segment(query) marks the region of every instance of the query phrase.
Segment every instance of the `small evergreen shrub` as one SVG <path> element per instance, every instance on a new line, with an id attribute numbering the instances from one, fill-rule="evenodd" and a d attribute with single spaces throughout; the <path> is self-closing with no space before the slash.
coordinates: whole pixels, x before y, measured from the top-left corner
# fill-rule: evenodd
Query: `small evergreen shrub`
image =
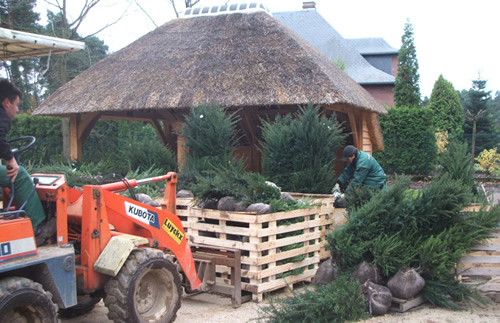
<path id="1" fill-rule="evenodd" d="M 478 162 L 476 165 L 480 170 L 486 172 L 490 174 L 499 169 L 500 154 L 497 152 L 497 148 L 495 146 L 495 148 L 483 150 L 475 160 Z"/>
<path id="2" fill-rule="evenodd" d="M 456 304 L 446 300 L 460 301 L 479 296 L 474 291 L 462 286 L 457 289 L 452 270 L 463 255 L 475 244 L 487 238 L 500 219 L 500 206 L 492 207 L 488 212 L 484 209 L 479 212 L 462 213 L 464 206 L 468 205 L 472 196 L 470 185 L 465 185 L 462 178 L 453 179 L 449 173 L 444 173 L 423 190 L 409 194 L 406 189 L 409 183 L 407 179 L 398 178 L 394 184 L 384 191 L 377 192 L 369 201 L 357 208 L 351 210 L 346 225 L 327 235 L 328 248 L 340 269 L 350 271 L 358 264 L 364 261 L 377 264 L 386 280 L 391 277 L 403 266 L 417 268 L 426 282 L 424 296 L 434 304 L 451 308 L 458 308 Z"/>
<path id="3" fill-rule="evenodd" d="M 96 124 L 86 141 L 83 148 L 83 157 L 82 162 L 87 163 L 97 163 L 104 160 L 108 161 L 114 172 L 124 174 L 139 167 L 145 171 L 153 166 L 165 172 L 177 170 L 177 162 L 174 153 L 167 147 L 163 145 L 151 124 L 138 121 L 108 120 L 99 120 Z"/>
<path id="4" fill-rule="evenodd" d="M 319 107 L 310 103 L 305 107 L 299 107 L 299 112 L 295 115 L 277 116 L 273 122 L 262 120 L 262 131 L 261 150 L 263 157 L 263 172 L 264 176 L 281 187 L 283 191 L 313 193 L 330 193 L 334 183 L 334 174 L 333 169 L 336 151 L 342 146 L 346 135 L 342 133 L 342 126 L 337 122 L 334 114 L 329 118 L 319 115 Z"/>
<path id="5" fill-rule="evenodd" d="M 380 122 L 383 135 L 385 148 L 383 152 L 374 152 L 374 156 L 387 174 L 423 174 L 428 175 L 433 169 L 435 165 L 437 156 L 437 151 L 436 140 L 432 120 L 432 112 L 429 108 L 411 107 L 407 107 L 403 106 L 390 109 L 387 115 L 380 116 Z"/>
<path id="6" fill-rule="evenodd" d="M 350 278 L 346 274 L 337 276 L 336 280 L 328 284 L 305 290 L 304 292 L 293 292 L 292 296 L 284 298 L 270 299 L 269 305 L 263 306 L 259 309 L 259 317 L 258 322 L 280 323 L 289 322 L 296 322 L 341 323 L 352 321 L 358 321 L 368 317 L 365 308 L 364 298 L 361 292 L 361 287 L 358 281 Z"/>
<path id="7" fill-rule="evenodd" d="M 461 142 L 457 140 L 452 140 L 445 149 L 439 156 L 439 163 L 442 168 L 441 174 L 448 174 L 452 179 L 459 180 L 465 185 L 471 188 L 476 193 L 476 189 L 474 183 L 474 168 L 471 161 L 471 156 L 466 142 Z"/>
<path id="8" fill-rule="evenodd" d="M 229 165 L 215 166 L 210 170 L 206 170 L 203 174 L 199 173 L 196 178 L 196 182 L 189 187 L 197 200 L 206 201 L 213 199 L 218 200 L 225 196 L 232 196 L 237 201 L 242 201 L 247 206 L 253 203 L 270 203 L 272 200 L 280 198 L 280 190 L 267 184 L 265 178 L 260 174 L 244 171 L 241 163 L 233 163 Z"/>
<path id="9" fill-rule="evenodd" d="M 232 158 L 232 154 L 237 142 L 237 123 L 239 120 L 235 114 L 226 115 L 225 111 L 222 107 L 214 105 L 201 105 L 196 107 L 192 107 L 189 114 L 185 118 L 185 123 L 182 130 L 182 134 L 186 141 L 186 145 L 190 156 L 194 158 L 213 157 L 222 163 L 226 162 Z"/>
<path id="10" fill-rule="evenodd" d="M 170 148 L 163 146 L 159 139 L 155 140 L 132 139 L 126 141 L 123 146 L 122 152 L 122 159 L 126 162 L 128 170 L 134 170 L 139 169 L 146 170 L 153 167 L 165 173 L 172 171 L 177 173 L 177 158 Z"/>
<path id="11" fill-rule="evenodd" d="M 225 111 L 222 107 L 213 105 L 201 105 L 196 107 L 192 107 L 189 114 L 185 118 L 185 122 L 182 130 L 182 134 L 186 141 L 187 153 L 183 162 L 179 176 L 179 188 L 191 190 L 193 185 L 198 184 L 200 178 L 206 178 L 205 182 L 216 175 L 219 172 L 225 172 L 224 167 L 231 168 L 231 163 L 236 164 L 240 163 L 232 157 L 237 141 L 237 123 L 239 120 L 234 114 L 226 115 Z M 241 165 L 237 165 L 233 168 L 238 169 Z"/>

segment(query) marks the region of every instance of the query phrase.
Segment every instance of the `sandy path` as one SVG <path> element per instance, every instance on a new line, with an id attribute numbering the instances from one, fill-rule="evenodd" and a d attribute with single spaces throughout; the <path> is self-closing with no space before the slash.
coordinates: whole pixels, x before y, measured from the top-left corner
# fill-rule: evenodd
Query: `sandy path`
<path id="1" fill-rule="evenodd" d="M 201 322 L 205 323 L 250 322 L 254 321 L 258 316 L 258 310 L 259 306 L 265 306 L 266 301 L 259 304 L 252 302 L 243 303 L 239 308 L 233 309 L 229 298 L 205 293 L 192 296 L 183 297 L 181 307 L 177 314 L 176 323 L 186 323 Z M 450 311 L 425 304 L 404 313 L 391 312 L 383 316 L 374 317 L 362 322 L 377 323 L 394 323 L 398 322 L 413 323 L 480 323 L 496 323 L 500 322 L 500 303 L 492 303 L 484 308 L 475 305 L 471 310 L 463 311 Z M 61 322 L 72 323 L 85 323 L 89 322 L 98 323 L 112 323 L 107 318 L 107 309 L 101 301 L 92 312 L 78 318 L 70 319 L 62 319 Z"/>

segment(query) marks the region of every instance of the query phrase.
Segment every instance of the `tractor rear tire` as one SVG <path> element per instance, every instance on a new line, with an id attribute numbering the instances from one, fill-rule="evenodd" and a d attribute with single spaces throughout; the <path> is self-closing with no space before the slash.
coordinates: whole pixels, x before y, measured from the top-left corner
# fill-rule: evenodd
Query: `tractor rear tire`
<path id="1" fill-rule="evenodd" d="M 127 260 L 116 277 L 112 278 L 105 286 L 106 296 L 104 302 L 108 309 L 108 318 L 116 322 L 135 322 L 142 323 L 151 322 L 168 323 L 174 321 L 181 304 L 182 288 L 179 274 L 173 262 L 168 259 L 162 251 L 149 248 L 143 248 L 132 251 Z"/>
<path id="2" fill-rule="evenodd" d="M 57 307 L 52 301 L 52 294 L 44 290 L 42 285 L 24 277 L 10 277 L 0 280 L 0 322 L 41 323 L 53 323 L 57 322 Z"/>

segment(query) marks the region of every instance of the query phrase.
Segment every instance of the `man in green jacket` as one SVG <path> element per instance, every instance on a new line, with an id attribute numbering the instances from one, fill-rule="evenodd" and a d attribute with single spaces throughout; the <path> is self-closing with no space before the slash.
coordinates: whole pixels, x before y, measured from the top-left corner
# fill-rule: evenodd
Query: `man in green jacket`
<path id="1" fill-rule="evenodd" d="M 349 188 L 357 188 L 362 186 L 373 189 L 380 189 L 384 188 L 386 181 L 386 175 L 381 167 L 374 157 L 364 152 L 360 151 L 352 145 L 348 145 L 344 149 L 342 161 L 348 161 L 349 163 L 345 168 L 342 174 L 338 177 L 337 182 L 341 186 L 350 181 Z"/>

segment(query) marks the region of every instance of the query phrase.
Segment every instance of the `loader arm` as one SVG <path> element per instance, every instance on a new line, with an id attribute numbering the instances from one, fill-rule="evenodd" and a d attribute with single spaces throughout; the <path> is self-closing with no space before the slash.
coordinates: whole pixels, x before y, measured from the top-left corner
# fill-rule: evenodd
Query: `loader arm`
<path id="1" fill-rule="evenodd" d="M 117 233 L 129 234 L 148 238 L 152 247 L 164 250 L 168 250 L 174 254 L 190 283 L 192 290 L 200 287 L 202 283 L 197 274 L 190 247 L 181 221 L 175 213 L 175 186 L 177 178 L 174 172 L 167 175 L 148 179 L 149 182 L 162 180 L 166 181 L 165 197 L 168 201 L 166 210 L 159 209 L 112 192 L 125 190 L 128 185 L 132 187 L 141 184 L 141 180 L 131 180 L 126 183 L 119 182 L 96 186 L 84 186 L 84 197 L 90 195 L 90 190 L 95 203 L 88 204 L 90 213 L 95 212 L 100 214 L 95 218 L 100 220 L 94 224 L 106 232 L 107 225 L 98 225 L 102 223 L 109 223 L 114 227 Z M 108 241 L 101 241 L 101 246 L 107 244 L 111 235 L 105 232 L 99 236 Z M 93 228 L 88 228 L 87 233 L 93 232 Z"/>

